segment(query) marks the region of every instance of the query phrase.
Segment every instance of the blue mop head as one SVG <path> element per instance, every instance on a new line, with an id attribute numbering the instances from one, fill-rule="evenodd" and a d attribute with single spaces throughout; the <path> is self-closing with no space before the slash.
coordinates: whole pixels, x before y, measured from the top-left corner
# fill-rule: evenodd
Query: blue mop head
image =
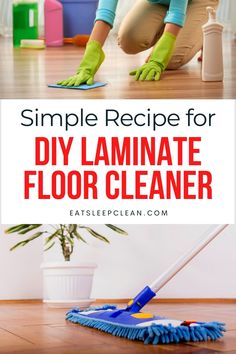
<path id="1" fill-rule="evenodd" d="M 211 340 L 216 340 L 222 337 L 225 330 L 225 324 L 218 322 L 211 322 L 207 323 L 203 322 L 191 322 L 169 319 L 146 313 L 130 311 L 130 307 L 120 310 L 115 307 L 117 306 L 106 305 L 102 307 L 89 308 L 89 309 L 83 311 L 76 308 L 69 311 L 66 316 L 66 319 L 74 323 L 94 328 L 119 337 L 123 337 L 132 340 L 137 340 L 142 341 L 146 344 L 166 344 L 192 341 L 197 342 Z"/>

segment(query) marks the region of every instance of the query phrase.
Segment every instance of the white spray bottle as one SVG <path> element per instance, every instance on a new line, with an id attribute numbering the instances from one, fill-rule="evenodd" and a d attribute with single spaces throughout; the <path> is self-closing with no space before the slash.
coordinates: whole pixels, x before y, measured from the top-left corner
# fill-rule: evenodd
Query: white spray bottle
<path id="1" fill-rule="evenodd" d="M 202 71 L 202 81 L 223 81 L 224 72 L 223 67 L 223 60 L 222 39 L 223 25 L 217 22 L 216 17 L 216 13 L 215 9 L 211 7 L 207 7 L 207 11 L 209 15 L 208 22 L 202 27 L 203 31 L 203 48 Z"/>

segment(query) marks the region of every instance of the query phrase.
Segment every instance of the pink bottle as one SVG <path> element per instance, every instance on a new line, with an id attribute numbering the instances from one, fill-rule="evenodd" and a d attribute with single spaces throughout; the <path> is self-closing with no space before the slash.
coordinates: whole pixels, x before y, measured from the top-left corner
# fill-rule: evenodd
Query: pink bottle
<path id="1" fill-rule="evenodd" d="M 46 46 L 55 47 L 64 45 L 63 44 L 63 7 L 61 3 L 59 1 L 55 0 L 45 0 L 44 4 L 44 8 L 45 30 L 45 38 Z"/>

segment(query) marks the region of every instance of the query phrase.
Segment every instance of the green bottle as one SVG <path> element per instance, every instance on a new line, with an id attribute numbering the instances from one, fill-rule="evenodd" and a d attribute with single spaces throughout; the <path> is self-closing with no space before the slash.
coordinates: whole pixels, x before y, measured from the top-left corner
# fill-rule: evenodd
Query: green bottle
<path id="1" fill-rule="evenodd" d="M 19 47 L 22 39 L 38 39 L 38 0 L 14 0 L 13 3 L 13 43 L 14 47 Z"/>

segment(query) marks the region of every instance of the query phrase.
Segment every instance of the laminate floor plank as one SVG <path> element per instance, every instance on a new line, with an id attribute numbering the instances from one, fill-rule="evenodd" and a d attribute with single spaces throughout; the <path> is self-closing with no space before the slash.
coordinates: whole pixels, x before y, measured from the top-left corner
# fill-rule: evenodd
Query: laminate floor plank
<path id="1" fill-rule="evenodd" d="M 120 338 L 86 327 L 84 327 L 65 321 L 65 314 L 67 310 L 63 309 L 56 309 L 48 308 L 44 303 L 26 303 L 20 304 L 14 303 L 0 303 L 0 354 L 15 354 L 106 354 L 167 354 L 171 353 L 182 354 L 212 354 L 219 353 L 236 354 L 236 303 L 164 303 L 147 305 L 145 311 L 171 318 L 209 321 L 218 320 L 226 323 L 227 331 L 223 339 L 215 342 L 188 343 L 175 345 L 145 345 L 141 342 L 134 342 Z M 123 307 L 123 303 L 118 306 Z"/>
<path id="2" fill-rule="evenodd" d="M 57 48 L 47 48 L 43 50 L 24 49 L 12 47 L 11 40 L 0 37 L 0 50 L 1 54 L 0 71 L 0 98 L 56 98 L 61 99 L 66 98 L 78 99 L 76 98 L 93 99 L 118 98 L 153 99 L 180 98 L 184 99 L 197 98 L 236 98 L 236 42 L 230 33 L 225 33 L 224 38 L 224 53 L 225 73 L 224 82 L 202 82 L 200 78 L 201 70 L 201 66 L 197 61 L 196 57 L 189 63 L 180 69 L 175 71 L 166 71 L 163 75 L 162 80 L 158 82 L 135 82 L 133 78 L 129 76 L 129 72 L 143 63 L 148 54 L 147 52 L 136 55 L 127 55 L 117 46 L 115 37 L 111 36 L 105 46 L 106 60 L 100 69 L 95 80 L 109 82 L 106 87 L 85 91 L 57 89 L 48 88 L 47 83 L 54 83 L 71 75 L 75 72 L 82 57 L 84 49 L 71 45 L 67 45 Z"/>

